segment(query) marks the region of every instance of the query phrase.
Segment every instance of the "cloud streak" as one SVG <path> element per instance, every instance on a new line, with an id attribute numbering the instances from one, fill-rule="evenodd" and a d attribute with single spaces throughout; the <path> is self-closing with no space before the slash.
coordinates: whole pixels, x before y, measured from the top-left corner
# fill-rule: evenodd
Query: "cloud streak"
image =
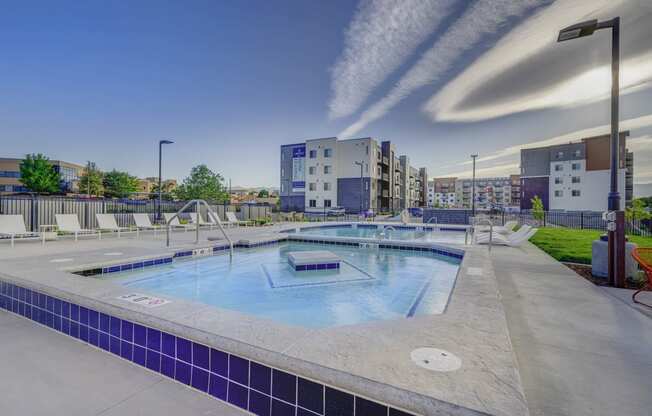
<path id="1" fill-rule="evenodd" d="M 598 66 L 592 60 L 585 41 L 556 43 L 556 34 L 560 28 L 582 20 L 593 18 L 603 19 L 621 15 L 630 36 L 624 50 L 634 52 L 629 56 L 623 56 L 620 78 L 621 94 L 647 87 L 652 79 L 652 56 L 649 52 L 637 54 L 634 50 L 647 43 L 651 30 L 639 29 L 649 23 L 645 16 L 652 15 L 652 7 L 643 8 L 639 3 L 620 0 L 559 0 L 555 3 L 533 15 L 511 31 L 492 48 L 434 95 L 422 108 L 433 121 L 463 122 L 484 120 L 525 111 L 556 107 L 570 107 L 594 102 L 608 97 L 610 90 L 610 65 L 604 55 L 604 65 Z M 492 97 L 484 101 L 476 99 L 484 93 L 484 97 Z M 541 70 L 541 64 L 546 64 L 546 71 Z"/>
<path id="2" fill-rule="evenodd" d="M 332 119 L 350 115 L 357 111 L 373 91 L 379 85 L 406 60 L 413 54 L 417 47 L 427 39 L 451 11 L 453 0 L 362 0 L 345 34 L 345 48 L 332 69 L 332 97 L 329 104 L 329 114 Z"/>
<path id="3" fill-rule="evenodd" d="M 370 123 L 382 117 L 396 105 L 419 88 L 431 84 L 441 78 L 463 54 L 475 46 L 486 36 L 494 34 L 500 30 L 510 17 L 519 17 L 536 7 L 550 3 L 550 0 L 479 0 L 470 6 L 463 14 L 403 76 L 387 95 L 372 105 L 362 113 L 358 120 L 349 126 L 338 135 L 342 137 L 350 137 L 356 134 Z"/>

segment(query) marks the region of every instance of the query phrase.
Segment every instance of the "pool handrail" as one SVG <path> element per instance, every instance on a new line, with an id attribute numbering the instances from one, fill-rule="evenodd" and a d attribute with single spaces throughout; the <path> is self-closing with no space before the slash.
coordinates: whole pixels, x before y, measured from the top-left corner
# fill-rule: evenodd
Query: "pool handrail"
<path id="1" fill-rule="evenodd" d="M 199 199 L 193 199 L 185 204 L 182 208 L 169 218 L 166 222 L 166 246 L 169 247 L 170 241 L 170 223 L 189 207 L 195 204 L 197 217 L 200 218 L 200 205 L 203 204 L 211 215 L 212 214 L 217 223 L 218 227 L 228 242 L 230 247 L 230 256 L 232 259 L 234 250 L 232 241 L 225 231 L 221 223 L 219 216 L 213 211 L 205 200 Z M 196 239 L 195 244 L 199 244 L 199 238 L 200 228 L 197 223 L 196 230 Z"/>

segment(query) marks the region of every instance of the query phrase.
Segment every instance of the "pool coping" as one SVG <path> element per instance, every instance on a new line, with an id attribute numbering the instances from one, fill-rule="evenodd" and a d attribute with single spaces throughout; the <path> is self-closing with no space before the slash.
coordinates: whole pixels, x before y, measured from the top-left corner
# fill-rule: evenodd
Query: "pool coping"
<path id="1" fill-rule="evenodd" d="M 290 371 L 305 378 L 368 398 L 386 403 L 392 398 L 390 405 L 419 414 L 430 414 L 434 411 L 449 414 L 526 414 L 528 408 L 523 406 L 524 400 L 505 326 L 501 330 L 497 342 L 500 350 L 508 350 L 503 358 L 508 366 L 508 381 L 502 381 L 511 387 L 496 406 L 478 401 L 474 406 L 423 394 L 339 369 L 301 353 L 306 338 L 320 332 L 327 337 L 329 333 L 345 332 L 344 336 L 359 327 L 365 331 L 388 331 L 382 327 L 401 325 L 393 321 L 346 327 L 345 331 L 322 331 L 300 330 L 235 312 L 222 310 L 175 299 L 173 306 L 152 310 L 145 309 L 136 305 L 118 303 L 115 298 L 119 294 L 131 291 L 113 284 L 102 285 L 92 284 L 94 290 L 87 290 L 87 284 L 78 287 L 80 276 L 71 280 L 68 267 L 53 272 L 49 264 L 49 270 L 31 269 L 29 273 L 45 272 L 64 284 L 56 287 L 40 278 L 35 279 L 18 270 L 12 273 L 0 273 L 4 280 L 93 308 L 126 319 L 155 327 L 234 354 L 238 354 L 284 371 Z M 474 289 L 474 280 L 478 280 L 478 276 L 469 276 L 467 270 L 470 264 L 486 264 L 486 252 L 481 249 L 465 249 L 445 246 L 459 253 L 466 251 L 446 314 L 410 319 L 429 325 L 439 317 L 443 316 L 463 326 L 464 322 L 454 317 L 461 296 L 467 302 L 473 299 L 473 292 L 481 296 L 483 302 L 490 302 L 500 324 L 504 324 L 504 312 L 492 288 L 493 272 L 484 276 L 485 283 Z M 278 345 L 263 342 L 253 345 L 251 339 L 243 340 L 242 334 L 233 325 L 216 330 L 206 324 L 212 319 L 234 319 L 248 328 L 260 329 L 263 337 L 268 335 L 269 329 L 263 331 L 263 326 L 270 326 L 288 335 L 302 334 L 302 341 L 289 344 L 280 349 Z M 252 247 L 294 239 L 286 234 L 281 236 L 279 232 L 276 236 L 263 236 L 238 242 L 244 247 Z M 485 303 L 469 317 L 473 319 L 482 319 L 487 310 Z M 434 244 L 423 243 L 416 246 L 425 248 Z M 196 314 L 187 314 L 188 308 L 194 309 Z M 130 261 L 141 261 L 145 258 L 129 258 Z M 369 240 L 345 238 L 349 243 L 356 243 L 350 240 Z M 412 242 L 396 246 L 414 246 Z M 174 256 L 176 252 L 172 250 L 165 254 Z M 180 318 L 179 311 L 185 311 L 185 315 Z M 468 318 L 468 309 L 462 315 Z M 215 247 L 209 243 L 203 247 Z"/>

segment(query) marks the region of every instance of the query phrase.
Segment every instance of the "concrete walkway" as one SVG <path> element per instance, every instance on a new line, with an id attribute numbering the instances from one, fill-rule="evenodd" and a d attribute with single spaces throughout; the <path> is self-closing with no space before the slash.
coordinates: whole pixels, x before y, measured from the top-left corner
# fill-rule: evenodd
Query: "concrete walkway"
<path id="1" fill-rule="evenodd" d="M 561 416 L 604 415 L 652 415 L 652 319 L 605 290 L 588 282 L 529 243 L 525 248 L 494 247 L 491 257 L 507 317 L 507 321 L 531 415 Z"/>
<path id="2" fill-rule="evenodd" d="M 249 414 L 155 374 L 22 318 L 0 311 L 0 390 L 2 398 L 0 402 L 0 415 L 61 416 L 123 416 L 170 415 L 237 416 Z"/>

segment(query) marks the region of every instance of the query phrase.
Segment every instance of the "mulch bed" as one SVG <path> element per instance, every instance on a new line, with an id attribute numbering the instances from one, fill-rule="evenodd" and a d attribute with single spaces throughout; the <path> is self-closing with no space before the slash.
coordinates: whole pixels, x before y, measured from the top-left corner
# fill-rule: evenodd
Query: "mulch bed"
<path id="1" fill-rule="evenodd" d="M 596 277 L 592 275 L 591 266 L 582 264 L 561 262 L 566 266 L 582 277 L 596 285 L 603 286 L 610 286 L 606 278 Z M 642 283 L 638 283 L 627 279 L 625 282 L 625 288 L 630 289 L 639 289 Z"/>

